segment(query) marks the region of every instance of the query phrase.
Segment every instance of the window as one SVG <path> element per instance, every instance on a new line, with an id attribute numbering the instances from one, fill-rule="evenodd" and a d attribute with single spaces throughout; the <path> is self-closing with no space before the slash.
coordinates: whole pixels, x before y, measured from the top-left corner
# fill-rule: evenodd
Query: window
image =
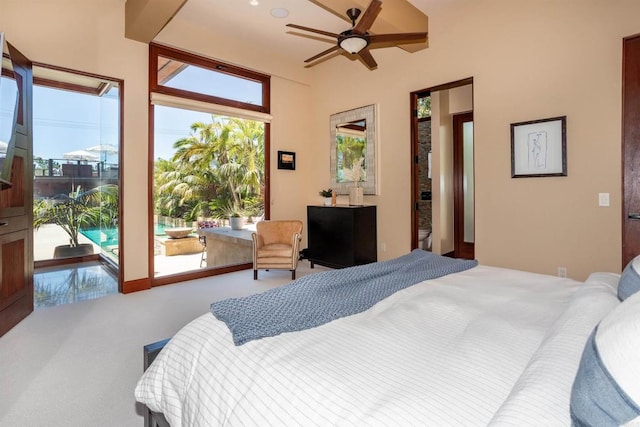
<path id="1" fill-rule="evenodd" d="M 153 142 L 151 150 L 154 159 L 152 210 L 153 235 L 152 240 L 155 285 L 180 280 L 176 275 L 202 276 L 242 268 L 252 261 L 251 232 L 257 219 L 264 217 L 268 198 L 267 172 L 269 131 L 269 77 L 231 65 L 152 44 L 150 51 L 150 83 L 152 104 Z M 171 234 L 182 232 L 183 237 L 177 238 Z"/>
<path id="2" fill-rule="evenodd" d="M 169 48 L 151 44 L 150 51 L 150 89 L 152 93 L 160 93 L 213 104 L 266 113 L 270 111 L 270 80 L 269 76 L 217 61 Z"/>
<path id="3" fill-rule="evenodd" d="M 158 84 L 169 88 L 196 93 L 221 99 L 225 99 L 259 106 L 263 106 L 262 91 L 262 82 L 249 79 L 222 72 L 184 63 L 178 60 L 160 56 L 158 60 Z"/>

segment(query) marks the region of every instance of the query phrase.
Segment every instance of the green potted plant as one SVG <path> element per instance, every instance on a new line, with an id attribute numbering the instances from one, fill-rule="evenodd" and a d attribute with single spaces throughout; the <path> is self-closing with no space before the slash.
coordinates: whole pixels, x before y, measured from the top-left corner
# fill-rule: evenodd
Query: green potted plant
<path id="1" fill-rule="evenodd" d="M 330 188 L 326 190 L 322 190 L 318 193 L 324 198 L 324 205 L 327 206 L 331 206 L 332 202 L 333 190 Z"/>
<path id="2" fill-rule="evenodd" d="M 239 230 L 243 228 L 244 222 L 244 211 L 241 207 L 237 202 L 230 201 L 225 204 L 221 206 L 217 209 L 218 214 L 225 218 L 228 218 L 230 226 L 234 230 Z"/>
<path id="3" fill-rule="evenodd" d="M 79 235 L 80 229 L 94 227 L 117 221 L 117 202 L 113 203 L 113 200 L 117 200 L 117 185 L 105 185 L 83 192 L 80 186 L 75 191 L 68 194 L 61 194 L 51 198 L 41 200 L 34 203 L 34 228 L 38 229 L 45 224 L 54 224 L 59 226 L 69 235 L 69 244 L 57 246 L 54 250 L 54 258 L 74 257 L 93 254 L 93 244 L 79 244 Z M 116 206 L 115 212 L 111 207 Z"/>
<path id="4" fill-rule="evenodd" d="M 240 211 L 234 211 L 230 214 L 229 219 L 229 221 L 230 225 L 233 230 L 239 230 L 243 228 L 244 222 L 244 218 L 241 213 Z"/>

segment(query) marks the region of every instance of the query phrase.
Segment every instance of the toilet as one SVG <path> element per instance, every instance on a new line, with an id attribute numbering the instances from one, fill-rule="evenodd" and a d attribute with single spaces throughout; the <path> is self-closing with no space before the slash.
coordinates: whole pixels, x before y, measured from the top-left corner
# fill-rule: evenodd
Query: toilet
<path id="1" fill-rule="evenodd" d="M 431 230 L 427 229 L 419 229 L 418 232 L 418 246 L 420 249 L 429 250 L 431 249 L 431 243 L 432 239 L 431 234 Z"/>

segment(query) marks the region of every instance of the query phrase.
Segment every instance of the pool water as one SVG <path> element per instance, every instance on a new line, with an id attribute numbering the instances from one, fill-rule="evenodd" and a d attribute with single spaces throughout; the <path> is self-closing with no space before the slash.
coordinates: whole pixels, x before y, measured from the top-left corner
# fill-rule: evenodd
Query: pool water
<path id="1" fill-rule="evenodd" d="M 118 246 L 118 228 L 92 228 L 81 230 L 80 233 L 82 234 L 94 243 L 100 246 Z M 165 235 L 164 229 L 169 227 L 163 224 L 154 224 L 154 235 Z"/>

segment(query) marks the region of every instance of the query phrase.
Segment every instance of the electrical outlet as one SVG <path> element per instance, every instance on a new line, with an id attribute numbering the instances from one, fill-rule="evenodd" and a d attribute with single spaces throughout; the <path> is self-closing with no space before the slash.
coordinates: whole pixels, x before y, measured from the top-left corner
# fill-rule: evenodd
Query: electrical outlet
<path id="1" fill-rule="evenodd" d="M 382 252 L 386 252 L 386 243 L 382 242 L 380 245 L 380 248 Z"/>
<path id="2" fill-rule="evenodd" d="M 565 267 L 558 267 L 557 269 L 557 273 L 558 277 L 566 278 L 567 276 L 567 268 Z"/>

